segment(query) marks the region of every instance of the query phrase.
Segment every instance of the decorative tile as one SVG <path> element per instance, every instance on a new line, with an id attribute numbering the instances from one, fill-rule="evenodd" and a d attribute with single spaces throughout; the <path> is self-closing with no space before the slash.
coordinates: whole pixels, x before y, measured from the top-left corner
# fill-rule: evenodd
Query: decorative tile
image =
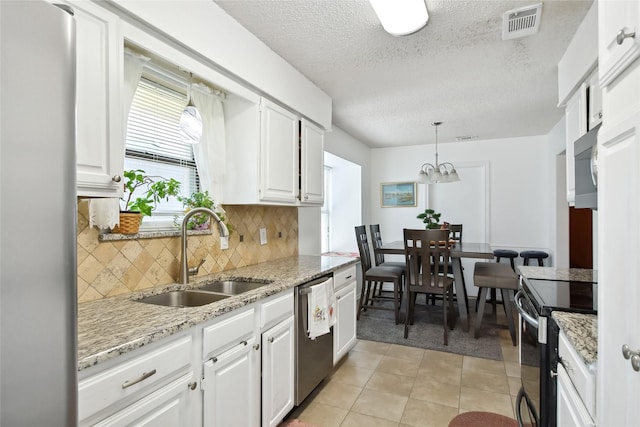
<path id="1" fill-rule="evenodd" d="M 108 296 L 174 283 L 178 278 L 181 246 L 180 237 L 167 237 L 161 233 L 156 238 L 133 240 L 99 240 L 99 230 L 89 227 L 87 203 L 78 203 L 77 234 L 78 302 L 90 301 Z M 235 229 L 229 240 L 229 249 L 221 251 L 218 231 L 214 230 L 213 234 L 190 235 L 188 239 L 188 257 L 190 266 L 195 266 L 198 261 L 204 258 L 205 262 L 200 268 L 198 277 L 273 260 L 297 255 L 297 207 L 249 206 L 226 206 L 227 217 Z M 259 245 L 259 229 L 264 227 L 268 230 L 268 245 Z M 244 241 L 240 242 L 240 234 L 244 235 Z M 276 237 L 282 232 L 282 238 Z"/>

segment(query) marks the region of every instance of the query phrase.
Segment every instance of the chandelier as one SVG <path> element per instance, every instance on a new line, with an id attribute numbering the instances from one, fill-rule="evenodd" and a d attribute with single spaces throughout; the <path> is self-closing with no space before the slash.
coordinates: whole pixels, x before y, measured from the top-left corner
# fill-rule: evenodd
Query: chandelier
<path id="1" fill-rule="evenodd" d="M 418 180 L 419 182 L 428 184 L 443 183 L 459 181 L 460 179 L 456 170 L 453 164 L 448 162 L 438 163 L 438 126 L 442 124 L 442 122 L 433 122 L 432 124 L 435 128 L 436 141 L 435 146 L 435 165 L 430 163 L 424 163 L 420 168 Z"/>

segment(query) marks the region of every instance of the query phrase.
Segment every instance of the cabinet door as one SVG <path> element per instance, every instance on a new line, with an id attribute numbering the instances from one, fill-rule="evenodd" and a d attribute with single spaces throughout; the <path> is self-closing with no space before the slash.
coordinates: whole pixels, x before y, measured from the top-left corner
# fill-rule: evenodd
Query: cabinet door
<path id="1" fill-rule="evenodd" d="M 355 345 L 356 341 L 356 281 L 354 280 L 336 293 L 336 323 L 334 327 L 334 365 L 336 365 L 349 351 Z"/>
<path id="2" fill-rule="evenodd" d="M 601 87 L 607 86 L 611 82 L 640 56 L 640 3 L 636 0 L 630 0 L 618 1 L 609 0 L 598 2 L 599 52 L 599 63 L 600 83 Z M 635 37 L 628 37 L 623 39 L 618 43 L 618 34 L 625 34 L 629 35 L 635 32 Z"/>
<path id="3" fill-rule="evenodd" d="M 300 199 L 303 204 L 324 204 L 324 134 L 322 130 L 302 118 L 301 123 L 301 135 L 300 148 L 301 152 L 300 177 L 301 184 L 300 193 Z"/>
<path id="4" fill-rule="evenodd" d="M 598 336 L 598 362 L 596 408 L 597 425 L 605 426 L 636 425 L 640 417 L 640 374 L 632 369 L 631 362 L 623 358 L 622 347 L 625 343 L 634 351 L 640 350 L 640 329 L 639 325 L 640 291 L 638 284 L 640 280 L 640 229 L 639 224 L 640 210 L 640 111 L 626 119 L 622 118 L 613 126 L 609 126 L 609 120 L 620 117 L 605 110 L 604 123 L 598 135 L 598 302 L 598 330 L 607 332 Z M 637 99 L 638 82 L 632 92 L 628 87 L 622 88 L 629 100 L 620 104 L 625 106 Z"/>
<path id="5" fill-rule="evenodd" d="M 132 425 L 148 427 L 157 426 L 166 426 L 195 425 L 194 413 L 191 406 L 191 402 L 200 395 L 192 388 L 193 382 L 193 372 L 190 372 L 157 391 L 95 425 L 99 427 L 114 426 L 128 426 Z"/>
<path id="6" fill-rule="evenodd" d="M 298 119 L 296 115 L 285 109 L 263 98 L 261 104 L 260 175 L 260 201 L 267 201 L 296 203 L 298 187 Z"/>
<path id="7" fill-rule="evenodd" d="M 567 103 L 565 110 L 566 142 L 566 170 L 567 200 L 571 207 L 575 205 L 575 171 L 574 148 L 574 141 L 587 132 L 586 95 L 586 89 L 584 84 L 582 84 Z"/>
<path id="8" fill-rule="evenodd" d="M 596 426 L 590 417 L 563 366 L 558 363 L 557 390 L 557 425 L 564 427 L 585 427 Z"/>
<path id="9" fill-rule="evenodd" d="M 100 196 L 121 197 L 123 190 L 121 181 L 124 164 L 124 138 L 121 99 L 121 87 L 123 80 L 123 39 L 118 18 L 113 14 L 90 2 L 71 2 L 76 22 L 77 44 L 76 86 L 77 154 L 77 178 L 78 196 Z"/>
<path id="10" fill-rule="evenodd" d="M 203 423 L 204 427 L 251 426 L 259 425 L 260 415 L 260 353 L 256 337 L 252 337 L 218 356 L 212 358 L 204 363 L 204 369 L 202 382 L 203 396 Z"/>
<path id="11" fill-rule="evenodd" d="M 286 319 L 262 334 L 262 425 L 271 427 L 279 424 L 294 405 L 294 315 Z"/>
<path id="12" fill-rule="evenodd" d="M 588 119 L 588 130 L 593 129 L 596 125 L 602 121 L 602 92 L 599 83 L 597 69 L 591 76 L 588 83 L 589 87 L 589 92 L 588 107 L 589 112 Z"/>

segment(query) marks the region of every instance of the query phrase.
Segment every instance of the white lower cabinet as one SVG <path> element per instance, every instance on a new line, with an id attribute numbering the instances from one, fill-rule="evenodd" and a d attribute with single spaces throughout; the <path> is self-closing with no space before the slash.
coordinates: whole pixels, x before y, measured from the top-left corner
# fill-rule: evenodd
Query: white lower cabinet
<path id="1" fill-rule="evenodd" d="M 294 316 L 292 315 L 286 319 L 262 334 L 262 427 L 268 427 L 277 426 L 294 406 L 294 347 L 295 343 L 294 336 Z"/>
<path id="2" fill-rule="evenodd" d="M 581 399 L 571 381 L 564 367 L 558 363 L 557 390 L 557 425 L 564 427 L 590 427 L 595 425 Z"/>
<path id="3" fill-rule="evenodd" d="M 112 426 L 116 427 L 133 425 L 146 427 L 157 426 L 165 426 L 194 425 L 194 416 L 196 415 L 192 409 L 191 400 L 195 397 L 193 391 L 197 384 L 193 380 L 193 371 L 181 377 L 135 403 L 95 425 L 101 427 Z"/>
<path id="4" fill-rule="evenodd" d="M 356 304 L 357 300 L 356 289 L 356 266 L 350 266 L 334 272 L 335 300 L 336 322 L 334 326 L 333 343 L 333 360 L 334 366 L 352 349 L 356 342 Z"/>
<path id="5" fill-rule="evenodd" d="M 255 337 L 251 337 L 219 355 L 213 357 L 204 363 L 203 376 L 201 386 L 203 393 L 203 426 L 207 427 L 216 426 L 258 426 L 260 417 L 260 389 L 259 385 L 260 375 L 260 354 Z"/>

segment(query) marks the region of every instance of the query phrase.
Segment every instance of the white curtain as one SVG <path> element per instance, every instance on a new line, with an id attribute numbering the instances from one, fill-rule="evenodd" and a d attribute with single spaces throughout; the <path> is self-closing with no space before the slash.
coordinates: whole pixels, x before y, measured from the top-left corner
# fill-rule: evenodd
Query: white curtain
<path id="1" fill-rule="evenodd" d="M 142 72 L 144 65 L 151 59 L 142 55 L 138 54 L 127 48 L 125 48 L 124 61 L 124 77 L 123 104 L 124 122 L 126 125 L 131 106 Z"/>
<path id="2" fill-rule="evenodd" d="M 223 107 L 222 102 L 224 94 L 201 84 L 193 84 L 191 92 L 192 100 L 198 109 L 203 120 L 203 133 L 200 143 L 193 146 L 195 160 L 198 170 L 202 191 L 208 191 L 217 205 L 223 199 L 223 188 L 226 165 L 225 159 L 226 155 L 225 143 L 226 139 Z"/>

